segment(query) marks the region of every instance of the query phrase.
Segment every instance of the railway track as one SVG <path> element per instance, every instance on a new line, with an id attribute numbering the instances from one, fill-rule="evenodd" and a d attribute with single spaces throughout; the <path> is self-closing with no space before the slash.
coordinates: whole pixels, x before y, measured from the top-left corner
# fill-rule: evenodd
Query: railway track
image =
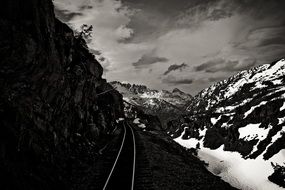
<path id="1" fill-rule="evenodd" d="M 122 124 L 124 130 L 122 142 L 119 150 L 113 165 L 108 176 L 103 188 L 103 190 L 112 190 L 116 189 L 133 190 L 134 188 L 135 179 L 136 161 L 136 145 L 134 132 L 132 128 L 130 127 L 128 123 L 124 122 Z"/>

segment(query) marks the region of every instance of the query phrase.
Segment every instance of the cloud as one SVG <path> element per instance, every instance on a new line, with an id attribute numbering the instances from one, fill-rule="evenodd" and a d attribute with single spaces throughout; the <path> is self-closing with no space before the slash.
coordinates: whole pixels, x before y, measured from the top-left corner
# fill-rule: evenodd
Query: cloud
<path id="1" fill-rule="evenodd" d="M 285 55 L 284 35 L 285 29 L 285 0 L 270 1 L 266 0 L 243 0 L 239 1 L 233 0 L 150 0 L 139 1 L 129 0 L 90 0 L 86 1 L 70 0 L 54 0 L 56 8 L 60 10 L 61 18 L 75 29 L 79 29 L 82 24 L 91 24 L 94 28 L 92 42 L 88 44 L 98 60 L 108 71 L 105 77 L 109 80 L 118 80 L 146 84 L 151 88 L 160 89 L 169 89 L 174 84 L 183 89 L 194 94 L 207 87 L 213 82 L 229 77 L 236 72 L 265 63 L 269 63 Z M 189 68 L 178 69 L 179 77 L 170 77 L 174 67 L 170 68 L 170 63 L 188 63 Z M 154 48 L 155 52 L 149 52 Z M 189 79 L 190 75 L 194 80 Z"/>
<path id="2" fill-rule="evenodd" d="M 72 12 L 68 10 L 62 9 L 62 10 L 57 8 L 56 6 L 54 10 L 56 17 L 60 18 L 63 22 L 68 22 L 72 20 L 73 19 L 75 19 L 73 18 L 77 16 L 81 16 L 84 15 L 80 12 Z"/>
<path id="3" fill-rule="evenodd" d="M 104 56 L 102 52 L 98 50 L 92 49 L 89 48 L 89 51 L 94 55 L 96 59 L 102 66 L 104 70 L 104 72 L 108 72 L 109 71 L 108 67 L 111 65 L 109 60 Z"/>
<path id="4" fill-rule="evenodd" d="M 169 66 L 166 72 L 165 71 L 163 75 L 166 75 L 173 71 L 180 70 L 181 72 L 184 68 L 188 67 L 188 65 L 184 63 L 183 63 L 179 65 L 175 64 Z"/>
<path id="5" fill-rule="evenodd" d="M 102 54 L 101 51 L 93 49 L 89 49 L 90 52 L 95 55 L 101 55 Z"/>
<path id="6" fill-rule="evenodd" d="M 162 83 L 165 83 L 171 85 L 191 84 L 193 83 L 193 79 L 183 78 L 177 78 L 171 75 L 167 76 L 166 78 L 162 79 Z"/>
<path id="7" fill-rule="evenodd" d="M 208 19 L 214 21 L 222 19 L 229 17 L 231 17 L 233 14 L 222 9 L 214 9 L 210 14 L 208 17 Z"/>
<path id="8" fill-rule="evenodd" d="M 225 79 L 226 79 L 226 77 L 218 76 L 216 77 L 209 77 L 208 80 L 210 82 L 216 82 L 221 81 Z"/>
<path id="9" fill-rule="evenodd" d="M 265 27 L 253 29 L 249 31 L 246 37 L 246 40 L 244 41 L 239 44 L 238 45 L 239 48 L 247 49 L 250 48 L 258 48 L 271 45 L 285 45 L 285 39 L 284 35 L 285 31 L 285 26 L 267 26 L 269 27 Z"/>
<path id="10" fill-rule="evenodd" d="M 137 61 L 131 64 L 136 68 L 139 68 L 146 67 L 153 64 L 161 62 L 167 62 L 168 60 L 168 59 L 164 57 L 160 57 L 153 54 L 155 53 L 148 53 L 150 54 L 145 54 Z"/>
<path id="11" fill-rule="evenodd" d="M 256 59 L 252 58 L 247 58 L 243 60 L 226 60 L 222 58 L 215 58 L 217 59 L 210 60 L 195 67 L 194 66 L 194 71 L 204 71 L 208 73 L 225 72 L 229 72 L 245 70 L 250 68 L 254 66 L 256 62 Z"/>

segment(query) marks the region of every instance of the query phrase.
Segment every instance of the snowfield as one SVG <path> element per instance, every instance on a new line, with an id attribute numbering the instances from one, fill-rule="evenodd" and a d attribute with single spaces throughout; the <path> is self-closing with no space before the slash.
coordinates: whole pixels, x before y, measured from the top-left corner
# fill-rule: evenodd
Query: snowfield
<path id="1" fill-rule="evenodd" d="M 203 139 L 199 141 L 199 140 L 192 138 L 184 141 L 181 137 L 185 134 L 183 132 L 182 135 L 174 140 L 178 143 L 186 148 L 196 148 L 197 143 L 200 143 L 200 148 L 198 151 L 198 157 L 210 165 L 206 168 L 213 174 L 221 177 L 225 181 L 229 183 L 233 186 L 240 189 L 247 190 L 282 190 L 282 188 L 269 181 L 267 177 L 271 175 L 274 171 L 271 165 L 271 162 L 276 163 L 280 165 L 284 165 L 285 155 L 285 150 L 281 151 L 270 159 L 268 160 L 263 160 L 262 156 L 260 156 L 256 159 L 244 159 L 240 154 L 236 152 L 232 152 L 224 151 L 224 145 L 220 146 L 218 149 L 212 150 L 203 146 Z M 278 134 L 275 138 L 279 138 Z"/>

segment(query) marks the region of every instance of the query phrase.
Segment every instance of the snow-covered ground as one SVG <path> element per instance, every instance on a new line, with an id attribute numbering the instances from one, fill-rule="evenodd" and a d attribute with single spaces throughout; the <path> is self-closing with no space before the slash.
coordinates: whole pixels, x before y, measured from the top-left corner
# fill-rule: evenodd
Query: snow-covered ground
<path id="1" fill-rule="evenodd" d="M 189 148 L 195 148 L 200 141 L 200 148 L 198 152 L 198 157 L 205 162 L 209 163 L 208 170 L 214 174 L 221 177 L 225 181 L 229 183 L 233 186 L 240 189 L 247 190 L 282 190 L 282 188 L 269 181 L 268 178 L 274 171 L 270 162 L 277 163 L 282 166 L 285 159 L 285 150 L 280 151 L 280 152 L 268 160 L 263 160 L 262 155 L 255 159 L 243 159 L 239 153 L 226 151 L 223 150 L 224 146 L 223 145 L 217 149 L 213 150 L 204 147 L 202 142 L 203 139 L 199 141 L 193 138 L 187 140 L 183 140 L 182 138 L 183 132 L 182 135 L 174 140 L 184 147 Z"/>

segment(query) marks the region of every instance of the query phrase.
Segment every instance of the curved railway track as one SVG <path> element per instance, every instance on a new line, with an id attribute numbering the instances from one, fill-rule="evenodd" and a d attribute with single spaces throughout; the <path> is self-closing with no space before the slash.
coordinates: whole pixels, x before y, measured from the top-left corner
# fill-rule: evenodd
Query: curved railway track
<path id="1" fill-rule="evenodd" d="M 133 130 L 129 125 L 128 123 L 124 122 L 122 124 L 124 131 L 122 142 L 116 158 L 106 181 L 104 185 L 103 190 L 109 190 L 120 189 L 129 190 L 127 189 L 133 190 L 134 188 L 135 177 L 136 163 L 136 147 L 135 136 Z"/>

